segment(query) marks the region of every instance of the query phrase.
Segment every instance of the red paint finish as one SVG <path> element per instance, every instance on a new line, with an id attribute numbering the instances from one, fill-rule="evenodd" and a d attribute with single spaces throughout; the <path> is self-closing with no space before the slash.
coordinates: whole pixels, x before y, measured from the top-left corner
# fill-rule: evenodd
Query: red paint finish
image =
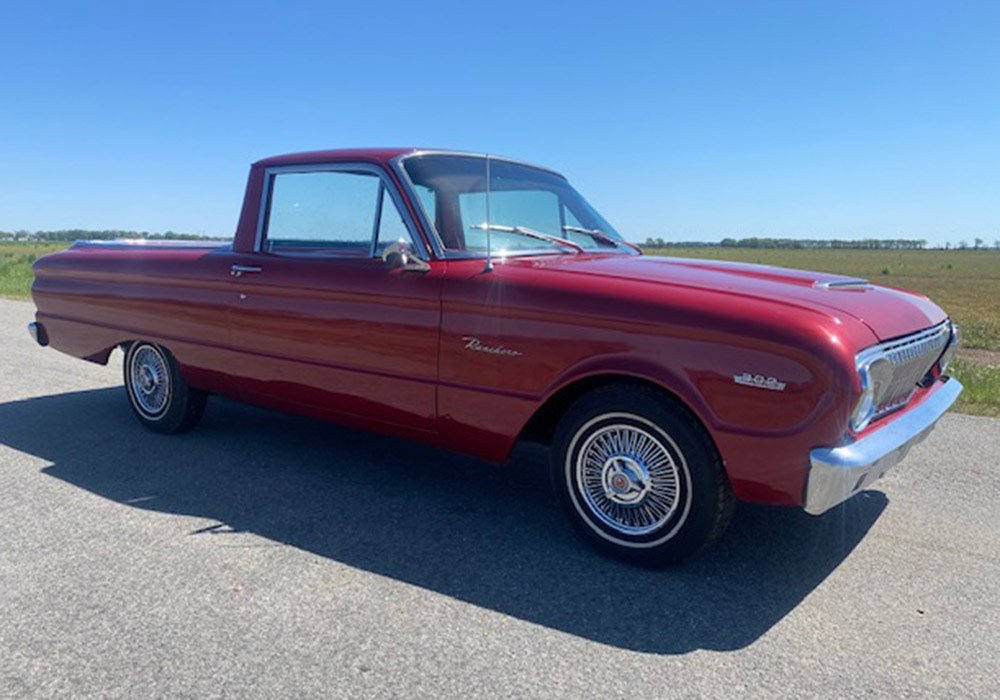
<path id="1" fill-rule="evenodd" d="M 945 313 L 924 297 L 886 288 L 826 289 L 813 286 L 838 276 L 750 265 L 609 253 L 496 259 L 493 271 L 485 272 L 483 259 L 431 259 L 429 272 L 391 270 L 378 259 L 289 257 L 255 252 L 266 167 L 358 161 L 382 168 L 388 181 L 399 190 L 427 248 L 432 250 L 429 232 L 421 229 L 414 204 L 389 162 L 409 149 L 310 152 L 268 159 L 253 165 L 232 248 L 75 247 L 37 262 L 33 296 L 52 347 L 79 357 L 103 362 L 115 345 L 139 338 L 161 343 L 175 355 L 187 380 L 196 387 L 261 404 L 423 441 L 498 462 L 504 460 L 524 427 L 549 399 L 578 382 L 618 376 L 653 383 L 674 394 L 701 420 L 719 448 L 737 497 L 758 502 L 801 505 L 810 449 L 840 444 L 860 390 L 853 357 L 864 348 L 944 321 Z M 787 386 L 781 392 L 737 385 L 733 378 L 746 372 L 780 378 Z M 260 267 L 261 273 L 231 277 L 232 264 Z"/>
<path id="2" fill-rule="evenodd" d="M 236 293 L 246 295 L 230 310 L 230 342 L 242 351 L 232 372 L 241 379 L 238 391 L 245 400 L 279 399 L 379 420 L 427 431 L 435 430 L 441 275 L 443 264 L 423 275 L 389 269 L 380 259 L 312 258 L 233 254 L 233 263 L 261 267 L 261 273 L 244 275 L 231 283 Z"/>

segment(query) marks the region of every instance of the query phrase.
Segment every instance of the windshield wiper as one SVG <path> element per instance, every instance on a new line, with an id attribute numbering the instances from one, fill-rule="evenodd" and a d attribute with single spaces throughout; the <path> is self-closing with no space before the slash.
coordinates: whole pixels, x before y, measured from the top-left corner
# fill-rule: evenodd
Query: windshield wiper
<path id="1" fill-rule="evenodd" d="M 538 231 L 524 226 L 511 226 L 496 224 L 488 224 L 484 223 L 470 226 L 470 228 L 475 229 L 497 231 L 509 233 L 514 233 L 526 236 L 571 248 L 578 254 L 585 253 L 585 249 L 581 246 L 569 240 Z"/>
<path id="2" fill-rule="evenodd" d="M 563 231 L 586 234 L 598 240 L 610 243 L 616 246 L 625 246 L 640 253 L 642 252 L 638 247 L 623 240 L 614 238 L 599 229 L 591 229 L 569 225 L 565 225 L 561 227 Z"/>

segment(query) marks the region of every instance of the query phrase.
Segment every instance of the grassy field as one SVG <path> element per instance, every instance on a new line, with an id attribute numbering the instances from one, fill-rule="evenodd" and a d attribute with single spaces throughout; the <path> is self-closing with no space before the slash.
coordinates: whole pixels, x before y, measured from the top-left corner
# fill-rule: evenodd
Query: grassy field
<path id="1" fill-rule="evenodd" d="M 4 297 L 23 298 L 28 298 L 32 275 L 31 265 L 40 257 L 49 253 L 64 249 L 68 244 L 62 243 L 0 242 L 0 296 Z"/>
<path id="2" fill-rule="evenodd" d="M 952 374 L 961 381 L 965 388 L 956 406 L 956 410 L 963 413 L 996 417 L 1000 417 L 1000 363 L 972 363 L 967 360 L 959 359 L 955 364 Z"/>
<path id="3" fill-rule="evenodd" d="M 697 249 L 648 250 L 649 254 L 741 261 L 835 273 L 866 278 L 877 284 L 913 290 L 927 295 L 940 305 L 960 324 L 963 333 L 962 344 L 966 349 L 954 372 L 966 387 L 957 410 L 983 415 L 1000 416 L 1000 251 L 917 251 L 756 249 Z M 0 242 L 0 296 L 27 298 L 31 279 L 31 264 L 39 257 L 67 246 L 60 243 L 18 243 Z"/>

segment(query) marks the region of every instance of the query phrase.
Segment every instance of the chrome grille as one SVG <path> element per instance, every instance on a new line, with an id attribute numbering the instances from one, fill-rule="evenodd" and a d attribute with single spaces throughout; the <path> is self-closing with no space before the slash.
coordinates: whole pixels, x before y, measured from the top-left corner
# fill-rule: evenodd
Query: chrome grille
<path id="1" fill-rule="evenodd" d="M 875 397 L 875 418 L 885 415 L 904 406 L 915 391 L 919 382 L 927 375 L 944 350 L 950 339 L 950 326 L 947 321 L 930 329 L 886 343 L 880 347 L 892 368 L 891 379 L 880 387 Z"/>

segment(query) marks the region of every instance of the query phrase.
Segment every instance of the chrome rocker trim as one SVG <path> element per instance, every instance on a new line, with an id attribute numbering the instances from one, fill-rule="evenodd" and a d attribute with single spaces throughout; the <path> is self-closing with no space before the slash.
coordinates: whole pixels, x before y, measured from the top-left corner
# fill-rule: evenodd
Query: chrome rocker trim
<path id="1" fill-rule="evenodd" d="M 877 479 L 903 459 L 911 448 L 925 438 L 963 390 L 961 383 L 950 377 L 919 405 L 866 436 L 850 444 L 832 448 L 815 448 L 810 453 L 811 466 L 808 477 L 804 508 L 807 513 L 817 516 L 846 500 Z"/>

